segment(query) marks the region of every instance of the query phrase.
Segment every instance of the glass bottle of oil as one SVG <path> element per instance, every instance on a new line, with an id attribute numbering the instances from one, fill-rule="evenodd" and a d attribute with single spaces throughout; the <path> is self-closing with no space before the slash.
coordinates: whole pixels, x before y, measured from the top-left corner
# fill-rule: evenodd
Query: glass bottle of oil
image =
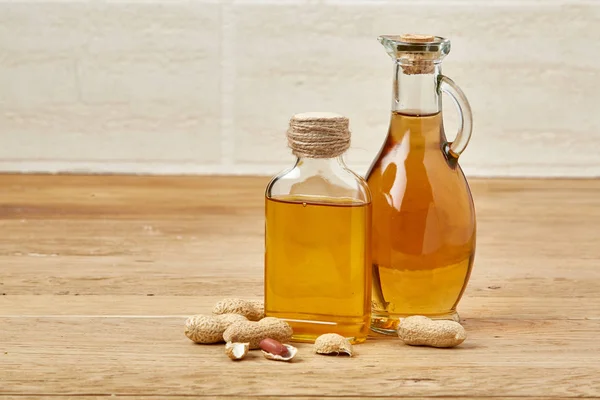
<path id="1" fill-rule="evenodd" d="M 458 162 L 458 158 L 467 145 L 470 138 L 472 124 L 470 107 L 462 91 L 448 78 L 441 74 L 441 62 L 451 49 L 449 40 L 439 37 L 420 35 L 380 36 L 380 41 L 394 61 L 393 102 L 389 132 L 382 148 L 366 176 L 372 194 L 373 216 L 373 276 L 372 329 L 381 333 L 394 333 L 399 317 L 418 314 L 438 318 L 459 320 L 456 308 L 469 279 L 474 258 L 476 229 L 474 206 L 468 184 Z M 449 94 L 458 107 L 461 125 L 454 142 L 447 141 L 443 126 L 441 100 L 443 92 Z"/>
<path id="2" fill-rule="evenodd" d="M 306 113 L 293 116 L 287 133 L 289 145 L 297 159 L 294 166 L 273 178 L 266 188 L 265 273 L 265 315 L 285 319 L 294 329 L 293 340 L 311 342 L 323 333 L 338 333 L 357 343 L 364 341 L 369 333 L 371 297 L 371 259 L 370 250 L 371 200 L 367 183 L 345 165 L 342 155 L 351 143 L 347 118 L 330 113 Z"/>

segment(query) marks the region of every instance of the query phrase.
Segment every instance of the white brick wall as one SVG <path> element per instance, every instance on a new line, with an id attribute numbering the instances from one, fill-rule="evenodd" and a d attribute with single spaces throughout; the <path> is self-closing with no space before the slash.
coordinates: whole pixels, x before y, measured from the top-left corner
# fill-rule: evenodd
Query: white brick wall
<path id="1" fill-rule="evenodd" d="M 305 111 L 334 111 L 350 116 L 354 145 L 348 157 L 350 166 L 363 173 L 387 133 L 393 65 L 375 39 L 380 34 L 411 32 L 433 33 L 451 38 L 454 48 L 444 63 L 444 72 L 462 86 L 472 103 L 475 120 L 473 140 L 460 161 L 469 176 L 600 176 L 600 4 L 596 1 L 509 0 L 349 1 L 308 0 L 282 1 L 114 0 L 0 1 L 0 171 L 74 171 L 134 173 L 250 173 L 273 174 L 293 161 L 286 147 L 284 134 L 290 115 Z M 449 101 L 445 113 L 452 127 L 454 111 Z"/>

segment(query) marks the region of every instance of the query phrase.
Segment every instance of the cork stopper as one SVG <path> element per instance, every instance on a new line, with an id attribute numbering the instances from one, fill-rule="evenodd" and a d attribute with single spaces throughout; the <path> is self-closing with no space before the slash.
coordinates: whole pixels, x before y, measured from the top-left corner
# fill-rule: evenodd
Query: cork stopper
<path id="1" fill-rule="evenodd" d="M 435 38 L 436 37 L 432 35 L 412 34 L 404 34 L 400 35 L 400 41 L 406 43 L 427 43 L 434 42 Z"/>
<path id="2" fill-rule="evenodd" d="M 341 155 L 350 147 L 350 139 L 349 122 L 348 118 L 338 114 L 325 112 L 308 112 L 294 115 L 290 120 L 289 127 L 287 132 L 288 144 L 291 149 L 293 154 L 299 157 L 318 158 L 333 158 Z"/>
<path id="3" fill-rule="evenodd" d="M 433 61 L 437 56 L 427 51 L 416 51 L 414 52 L 406 52 L 404 55 L 404 60 L 408 63 L 402 66 L 403 72 L 408 75 L 427 74 L 433 73 L 435 69 L 435 65 Z M 413 44 L 423 44 L 434 43 L 436 39 L 434 35 L 413 34 L 407 33 L 399 36 L 399 41 L 404 43 Z"/>

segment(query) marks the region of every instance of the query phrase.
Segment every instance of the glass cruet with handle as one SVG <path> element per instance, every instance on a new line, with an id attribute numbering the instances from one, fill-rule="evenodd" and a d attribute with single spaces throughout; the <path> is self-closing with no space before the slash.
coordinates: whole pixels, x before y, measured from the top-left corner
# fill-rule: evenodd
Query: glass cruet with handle
<path id="1" fill-rule="evenodd" d="M 450 40 L 441 37 L 409 34 L 397 36 L 380 36 L 379 40 L 394 61 L 393 99 L 389 132 L 379 153 L 370 168 L 366 178 L 372 194 L 372 241 L 373 273 L 372 329 L 381 333 L 394 334 L 400 317 L 422 315 L 434 318 L 459 320 L 456 309 L 470 277 L 475 253 L 476 224 L 474 206 L 468 183 L 458 163 L 459 158 L 469 142 L 472 129 L 472 119 L 469 103 L 460 88 L 451 79 L 441 74 L 441 62 L 450 50 Z M 456 105 L 459 113 L 459 129 L 453 141 L 448 140 L 444 131 L 442 113 L 442 93 L 447 93 Z"/>

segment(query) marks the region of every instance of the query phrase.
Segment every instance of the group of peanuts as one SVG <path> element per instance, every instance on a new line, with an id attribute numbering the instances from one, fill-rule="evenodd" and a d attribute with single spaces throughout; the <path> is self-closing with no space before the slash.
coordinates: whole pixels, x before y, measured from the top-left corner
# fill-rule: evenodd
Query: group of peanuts
<path id="1" fill-rule="evenodd" d="M 232 298 L 219 301 L 212 310 L 213 315 L 195 315 L 188 318 L 185 325 L 185 333 L 188 338 L 196 343 L 206 344 L 226 342 L 225 353 L 233 360 L 240 360 L 246 357 L 249 351 L 255 349 L 261 349 L 265 358 L 280 361 L 290 361 L 298 353 L 296 348 L 286 343 L 292 339 L 293 329 L 283 320 L 272 317 L 265 317 L 263 302 L 253 301 Z M 326 334 L 320 336 L 315 342 L 314 352 L 318 354 L 343 354 L 352 355 L 352 345 L 346 338 L 337 334 Z"/>
<path id="2" fill-rule="evenodd" d="M 222 300 L 215 305 L 211 315 L 195 315 L 188 318 L 185 325 L 185 335 L 195 343 L 206 344 L 225 342 L 225 353 L 233 360 L 242 360 L 252 349 L 261 349 L 265 358 L 278 361 L 291 361 L 297 353 L 296 348 L 286 343 L 291 340 L 293 332 L 289 324 L 279 318 L 265 317 L 264 304 L 258 301 L 231 298 Z M 442 347 L 453 347 L 463 342 L 466 337 L 465 329 L 455 321 L 435 321 L 423 316 L 412 316 L 401 320 L 398 329 L 398 335 L 405 344 L 421 346 Z M 353 349 L 349 340 L 335 333 L 329 333 L 317 337 L 314 346 L 314 352 L 318 354 L 345 354 L 352 357 Z"/>

